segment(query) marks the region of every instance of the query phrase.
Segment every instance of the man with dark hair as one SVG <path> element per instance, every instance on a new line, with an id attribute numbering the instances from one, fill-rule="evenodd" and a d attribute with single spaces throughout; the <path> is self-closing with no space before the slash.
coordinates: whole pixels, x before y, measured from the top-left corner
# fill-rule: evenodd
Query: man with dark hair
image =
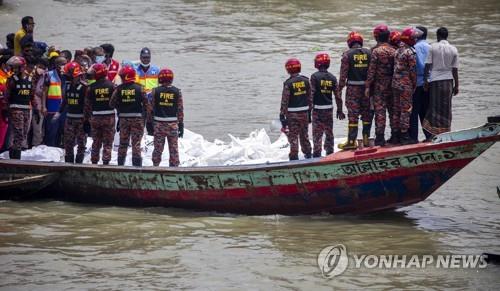
<path id="1" fill-rule="evenodd" d="M 14 39 L 14 55 L 19 56 L 21 55 L 21 40 L 25 35 L 29 34 L 33 35 L 34 25 L 35 25 L 34 20 L 32 16 L 26 16 L 24 17 L 23 17 L 21 22 L 22 26 L 16 33 Z"/>
<path id="2" fill-rule="evenodd" d="M 14 33 L 10 33 L 6 35 L 6 48 L 1 48 L 1 45 L 0 48 L 0 56 L 11 56 L 13 55 L 13 51 L 14 45 L 13 43 L 15 34 Z"/>
<path id="3" fill-rule="evenodd" d="M 395 50 L 388 42 L 390 33 L 388 29 L 378 32 L 377 39 L 378 46 L 373 49 L 371 56 L 366 83 L 365 84 L 365 96 L 367 97 L 371 96 L 371 88 L 373 85 L 373 102 L 375 113 L 375 132 L 376 136 L 375 141 L 375 145 L 380 146 L 385 146 L 385 136 L 384 136 L 386 120 L 386 112 L 388 108 L 390 120 L 392 122 L 392 106 L 387 104 L 392 104 L 393 96 L 393 92 L 391 86 L 394 68 L 394 62 Z M 395 132 L 392 132 L 390 142 L 394 142 L 397 137 Z"/>
<path id="4" fill-rule="evenodd" d="M 425 63 L 430 47 L 430 46 L 426 40 L 427 36 L 427 28 L 422 26 L 418 26 L 415 28 L 421 32 L 421 33 L 417 40 L 417 42 L 414 46 L 416 52 L 417 62 L 417 86 L 413 95 L 412 112 L 411 111 L 409 133 L 412 140 L 418 141 L 419 117 L 422 125 L 428 108 L 429 100 L 429 96 L 428 92 L 424 90 L 424 73 Z M 422 127 L 422 129 L 427 139 L 431 136 Z"/>
<path id="5" fill-rule="evenodd" d="M 102 44 L 101 46 L 104 50 L 105 54 L 105 58 L 104 63 L 107 67 L 107 72 L 108 70 L 107 76 L 108 80 L 114 82 L 114 81 L 117 76 L 120 66 L 119 62 L 114 59 L 113 58 L 114 50 L 114 46 L 111 44 L 106 43 L 108 44 Z"/>
<path id="6" fill-rule="evenodd" d="M 67 50 L 63 50 L 60 52 L 60 56 L 64 57 L 68 62 L 72 62 L 71 61 L 73 58 L 71 51 Z"/>
<path id="7" fill-rule="evenodd" d="M 444 27 L 437 29 L 437 43 L 432 44 L 427 57 L 424 73 L 424 85 L 429 91 L 429 106 L 423 124 L 424 129 L 434 136 L 451 130 L 451 121 L 452 117 L 451 106 L 452 96 L 459 94 L 458 65 L 458 52 L 455 46 L 451 45 L 447 40 L 448 36 L 448 30 Z M 430 82 L 427 81 L 430 77 Z"/>
<path id="8" fill-rule="evenodd" d="M 34 55 L 34 45 L 33 40 L 31 35 L 27 35 L 21 39 L 21 55 L 26 61 L 26 68 L 28 71 L 29 74 L 33 71 L 34 67 L 36 64 L 36 58 Z"/>

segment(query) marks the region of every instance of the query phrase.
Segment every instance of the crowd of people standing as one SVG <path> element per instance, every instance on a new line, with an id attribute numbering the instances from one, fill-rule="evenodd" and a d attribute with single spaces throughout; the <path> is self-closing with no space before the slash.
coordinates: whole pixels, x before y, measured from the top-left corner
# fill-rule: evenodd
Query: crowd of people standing
<path id="1" fill-rule="evenodd" d="M 33 33 L 35 24 L 33 17 L 27 16 L 21 20 L 22 27 L 18 32 L 7 35 L 7 48 L 0 49 L 0 149 L 9 150 L 10 159 L 20 159 L 22 150 L 40 144 L 64 147 L 66 163 L 83 163 L 87 135 L 93 136 L 91 163 L 98 164 L 102 157 L 102 164 L 109 164 L 115 131 L 121 132 L 118 153 L 118 165 L 124 165 L 128 146 L 132 146 L 132 165 L 142 166 L 140 143 L 146 127 L 147 133 L 154 136 L 153 164 L 158 167 L 167 138 L 171 166 L 179 166 L 178 138 L 183 136 L 184 127 L 183 98 L 180 90 L 172 85 L 174 73 L 168 68 L 160 69 L 151 63 L 151 51 L 146 47 L 140 51 L 138 63 L 119 62 L 113 58 L 114 45 L 108 44 L 76 50 L 73 55 L 70 50 L 58 50 L 34 39 Z M 358 123 L 362 121 L 362 145 L 368 146 L 373 119 L 375 124 L 375 146 L 418 143 L 419 118 L 427 141 L 435 135 L 451 130 L 451 98 L 458 93 L 458 54 L 456 48 L 447 42 L 448 32 L 443 26 L 437 30 L 437 42 L 431 45 L 426 42 L 427 31 L 425 27 L 408 28 L 400 32 L 391 30 L 385 25 L 377 25 L 372 32 L 378 45 L 370 49 L 364 48 L 364 37 L 356 31 L 349 33 L 347 40 L 348 49 L 342 54 L 339 80 L 328 71 L 331 56 L 327 53 L 318 53 L 313 63 L 318 70 L 310 78 L 300 75 L 301 63 L 297 58 L 289 59 L 284 66 L 291 77 L 284 82 L 280 113 L 280 121 L 290 143 L 290 160 L 298 160 L 299 142 L 305 158 L 320 157 L 324 147 L 327 155 L 333 153 L 333 95 L 337 107 L 336 118 L 344 120 L 342 92 L 346 87 L 345 101 L 348 120 L 348 139 L 338 147 L 344 150 L 357 149 Z M 392 136 L 386 141 L 384 136 L 387 113 Z M 309 144 L 308 123 L 312 123 L 313 135 L 313 147 Z"/>
<path id="2" fill-rule="evenodd" d="M 437 42 L 430 45 L 426 42 L 427 30 L 424 26 L 406 28 L 401 32 L 394 30 L 390 31 L 387 25 L 379 24 L 373 30 L 373 35 L 377 43 L 372 49 L 363 48 L 364 38 L 360 33 L 353 31 L 348 34 L 347 41 L 348 49 L 342 54 L 339 80 L 328 71 L 330 64 L 330 57 L 328 53 L 318 53 L 313 63 L 318 70 L 309 79 L 301 74 L 301 62 L 295 58 L 289 59 L 284 66 L 291 77 L 284 82 L 281 105 L 280 116 L 282 131 L 286 132 L 290 145 L 290 160 L 298 160 L 299 143 L 305 158 L 320 157 L 323 147 L 327 155 L 333 153 L 333 94 L 337 109 L 336 117 L 341 120 L 345 118 L 343 111 L 342 92 L 346 87 L 345 100 L 348 119 L 348 129 L 347 142 L 338 145 L 340 149 L 347 150 L 357 149 L 359 120 L 362 122 L 362 145 L 368 147 L 373 120 L 375 124 L 375 138 L 374 142 L 375 146 L 418 144 L 419 120 L 427 142 L 437 134 L 451 131 L 451 97 L 459 93 L 458 64 L 458 50 L 447 42 L 448 31 L 444 26 L 436 30 Z M 389 140 L 385 139 L 386 119 L 388 115 L 391 134 Z M 310 144 L 308 134 L 308 123 L 312 123 L 313 139 L 313 149 Z"/>

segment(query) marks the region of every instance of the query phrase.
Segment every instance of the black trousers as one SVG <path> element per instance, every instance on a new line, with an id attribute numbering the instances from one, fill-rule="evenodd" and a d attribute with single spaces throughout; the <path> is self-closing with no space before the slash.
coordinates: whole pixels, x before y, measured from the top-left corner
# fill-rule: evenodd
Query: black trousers
<path id="1" fill-rule="evenodd" d="M 429 91 L 425 92 L 423 86 L 418 86 L 413 94 L 412 113 L 411 111 L 409 134 L 412 139 L 418 141 L 419 121 L 420 118 L 420 126 L 422 124 L 427 112 L 429 104 Z M 426 138 L 430 138 L 431 134 L 422 128 L 423 133 L 425 134 Z"/>

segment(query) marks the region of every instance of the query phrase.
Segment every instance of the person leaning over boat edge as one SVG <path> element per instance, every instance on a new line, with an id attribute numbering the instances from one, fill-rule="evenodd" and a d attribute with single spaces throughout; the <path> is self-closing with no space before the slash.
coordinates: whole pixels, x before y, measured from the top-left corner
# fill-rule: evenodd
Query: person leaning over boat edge
<path id="1" fill-rule="evenodd" d="M 308 128 L 309 118 L 312 108 L 312 99 L 310 82 L 308 78 L 299 74 L 301 70 L 301 64 L 299 60 L 295 58 L 291 58 L 286 62 L 285 67 L 290 77 L 284 82 L 283 87 L 280 112 L 280 119 L 283 128 L 289 128 L 287 136 L 290 146 L 289 160 L 298 160 L 298 147 L 299 142 L 305 158 L 311 158 L 311 146 L 308 135 Z"/>
<path id="2" fill-rule="evenodd" d="M 160 85 L 152 90 L 152 114 L 147 126 L 148 130 L 148 134 L 154 133 L 154 150 L 152 154 L 153 166 L 159 166 L 164 148 L 165 144 L 165 138 L 167 138 L 169 153 L 169 167 L 175 167 L 179 166 L 178 137 L 183 137 L 184 129 L 184 124 L 183 97 L 180 89 L 172 85 L 174 74 L 172 70 L 165 68 L 159 71 L 158 78 Z"/>
<path id="3" fill-rule="evenodd" d="M 56 122 L 62 112 L 66 112 L 66 118 L 64 126 L 64 138 L 65 160 L 66 163 L 83 163 L 84 155 L 86 148 L 86 133 L 90 132 L 89 116 L 85 114 L 84 107 L 86 96 L 87 86 L 81 82 L 83 74 L 84 74 L 79 64 L 75 62 L 70 62 L 64 66 L 64 74 L 66 78 L 64 94 L 64 97 L 58 112 L 53 117 L 52 122 Z M 75 139 L 76 141 L 77 148 L 76 159 L 74 153 Z"/>
<path id="4" fill-rule="evenodd" d="M 141 85 L 135 83 L 136 72 L 132 66 L 125 66 L 120 70 L 119 74 L 122 79 L 123 83 L 114 90 L 109 105 L 114 108 L 119 112 L 120 128 L 120 142 L 118 150 L 118 165 L 124 165 L 129 144 L 129 140 L 132 139 L 132 166 L 142 167 L 141 147 L 140 149 L 141 142 L 144 132 L 144 125 L 143 108 L 146 112 L 146 117 L 150 112 L 150 106 L 146 94 Z"/>
<path id="5" fill-rule="evenodd" d="M 108 105 L 114 90 L 114 85 L 108 78 L 109 74 L 105 64 L 94 64 L 90 69 L 95 77 L 95 82 L 88 87 L 85 110 L 88 116 L 91 116 L 90 122 L 91 126 L 91 131 L 93 140 L 91 154 L 91 160 L 92 164 L 98 164 L 100 152 L 102 146 L 102 160 L 104 165 L 108 165 L 111 159 L 111 155 L 115 131 L 115 110 Z"/>
<path id="6" fill-rule="evenodd" d="M 9 153 L 10 159 L 21 159 L 21 152 L 23 144 L 27 138 L 29 127 L 31 102 L 34 102 L 33 84 L 31 76 L 26 73 L 26 62 L 23 57 L 13 56 L 7 61 L 7 65 L 11 67 L 13 71 L 13 75 L 7 80 L 6 100 L 8 100 L 9 106 L 9 117 L 12 131 L 13 141 Z"/>
<path id="7" fill-rule="evenodd" d="M 369 147 L 369 139 L 372 123 L 373 115 L 370 109 L 370 98 L 365 95 L 365 84 L 367 77 L 368 68 L 371 56 L 371 51 L 363 46 L 363 39 L 362 35 L 354 31 L 348 34 L 347 43 L 349 49 L 343 53 L 341 61 L 339 93 L 347 86 L 346 93 L 346 97 L 345 101 L 348 113 L 348 138 L 346 142 L 337 146 L 341 149 L 348 150 L 357 148 L 356 142 L 358 134 L 358 122 L 360 115 L 363 124 L 362 133 L 363 141 L 363 145 Z"/>
<path id="8" fill-rule="evenodd" d="M 327 155 L 332 154 L 334 142 L 333 125 L 333 109 L 332 94 L 334 95 L 337 107 L 336 118 L 342 120 L 346 117 L 342 111 L 342 99 L 339 97 L 338 84 L 336 77 L 328 71 L 330 64 L 330 56 L 326 53 L 318 53 L 315 57 L 314 63 L 315 67 L 318 71 L 312 74 L 310 78 L 311 89 L 311 93 L 313 97 L 312 127 L 313 135 L 313 157 L 321 157 L 323 133 L 325 135 L 324 148 Z"/>

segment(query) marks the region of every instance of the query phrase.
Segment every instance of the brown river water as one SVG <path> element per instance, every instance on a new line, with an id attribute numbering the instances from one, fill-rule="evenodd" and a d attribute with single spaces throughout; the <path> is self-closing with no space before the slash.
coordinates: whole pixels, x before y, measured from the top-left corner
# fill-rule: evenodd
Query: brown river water
<path id="1" fill-rule="evenodd" d="M 111 289 L 117 290 L 140 289 L 207 289 L 211 290 L 262 289 L 330 290 L 335 289 L 469 289 L 498 290 L 500 283 L 500 266 L 490 265 L 483 269 L 403 268 L 391 269 L 348 268 L 342 275 L 329 279 L 323 278 L 316 262 L 318 253 L 326 246 L 344 244 L 350 254 L 430 255 L 500 253 L 500 201 L 495 188 L 500 185 L 500 145 L 496 144 L 468 166 L 425 201 L 396 211 L 360 216 L 243 216 L 159 208 L 140 209 L 76 204 L 54 201 L 19 202 L 0 201 L 0 290 Z M 35 38 L 71 50 L 107 42 L 115 44 L 117 59 L 137 59 L 141 48 L 146 45 L 152 49 L 154 63 L 172 68 L 176 75 L 176 85 L 182 88 L 185 99 L 186 127 L 211 139 L 225 139 L 228 133 L 244 137 L 253 130 L 267 127 L 278 115 L 282 81 L 287 77 L 282 64 L 289 56 L 298 56 L 303 62 L 303 73 L 313 73 L 313 60 L 316 50 L 328 50 L 332 56 L 332 72 L 338 75 L 340 54 L 345 48 L 345 37 L 352 28 L 363 32 L 368 46 L 374 45 L 370 35 L 371 27 L 383 21 L 398 29 L 408 25 L 426 25 L 429 29 L 429 40 L 433 42 L 436 28 L 442 25 L 449 27 L 450 41 L 459 49 L 461 93 L 453 99 L 454 130 L 484 124 L 487 115 L 500 114 L 500 4 L 498 0 L 416 1 L 316 1 L 193 1 L 58 0 L 5 0 L 0 10 L 0 37 L 17 30 L 23 15 L 34 15 L 36 24 Z M 335 135 L 345 137 L 346 121 L 335 122 Z"/>

